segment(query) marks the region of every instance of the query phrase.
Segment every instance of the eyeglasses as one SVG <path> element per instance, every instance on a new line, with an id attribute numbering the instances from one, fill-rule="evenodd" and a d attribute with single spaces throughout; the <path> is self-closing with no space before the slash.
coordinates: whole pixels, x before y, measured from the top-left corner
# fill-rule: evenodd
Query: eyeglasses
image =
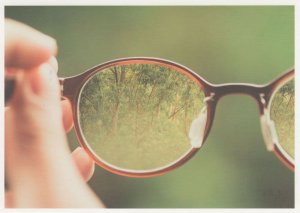
<path id="1" fill-rule="evenodd" d="M 148 177 L 164 174 L 188 161 L 203 145 L 208 135 L 212 125 L 216 107 L 219 100 L 224 96 L 237 93 L 252 96 L 258 105 L 263 136 L 268 151 L 273 151 L 280 160 L 290 169 L 294 171 L 294 69 L 290 70 L 270 83 L 265 85 L 243 84 L 239 83 L 229 84 L 211 84 L 189 68 L 171 61 L 155 58 L 142 58 L 138 57 L 113 60 L 96 66 L 77 76 L 59 79 L 62 87 L 62 96 L 72 103 L 75 130 L 80 144 L 95 161 L 98 165 L 116 174 L 133 177 Z"/>

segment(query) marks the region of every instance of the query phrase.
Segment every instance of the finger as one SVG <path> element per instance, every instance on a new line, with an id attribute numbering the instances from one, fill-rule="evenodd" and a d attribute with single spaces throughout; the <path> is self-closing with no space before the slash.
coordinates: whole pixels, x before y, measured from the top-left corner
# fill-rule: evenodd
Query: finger
<path id="1" fill-rule="evenodd" d="M 57 60 L 55 56 L 51 56 L 47 62 L 53 69 L 53 72 L 54 70 L 57 74 L 58 68 L 58 64 Z"/>
<path id="2" fill-rule="evenodd" d="M 16 75 L 16 85 L 14 95 L 10 103 L 10 109 L 5 118 L 5 126 L 10 128 L 5 133 L 5 170 L 7 179 L 10 189 L 14 196 L 14 206 L 25 207 L 97 207 L 101 204 L 94 194 L 80 176 L 76 165 L 72 159 L 66 139 L 62 116 L 62 109 L 60 99 L 60 89 L 56 73 L 51 65 L 43 62 L 48 60 L 54 52 L 51 45 L 43 45 L 47 39 L 41 37 L 37 32 L 33 32 L 24 25 L 24 32 L 20 34 L 19 39 L 15 31 L 12 35 L 18 44 L 11 44 L 11 40 L 6 37 L 6 43 L 7 57 L 5 60 L 7 66 L 19 66 L 23 68 Z M 16 62 L 11 59 L 12 56 L 17 58 Z M 27 42 L 27 45 L 17 39 Z M 30 71 L 23 69 L 30 67 Z"/>
<path id="3" fill-rule="evenodd" d="M 69 101 L 67 100 L 63 100 L 61 103 L 62 110 L 63 116 L 63 123 L 65 131 L 68 132 L 72 129 L 73 125 L 73 118 L 71 105 Z M 56 58 L 52 56 L 47 62 L 52 69 L 53 72 L 57 72 L 58 68 L 58 64 Z M 34 79 L 30 80 L 33 82 L 33 87 L 36 89 L 34 90 L 38 90 L 39 84 L 41 83 L 38 79 L 37 80 L 35 75 L 29 75 Z"/>
<path id="4" fill-rule="evenodd" d="M 59 91 L 56 75 L 53 71 L 45 72 L 46 68 L 50 69 L 49 65 L 33 71 L 37 73 L 25 72 L 19 72 L 16 79 L 16 91 L 5 119 L 6 130 L 5 135 L 5 168 L 7 180 L 10 188 L 14 195 L 13 206 L 26 207 L 96 207 L 103 206 L 84 181 L 89 179 L 93 172 L 93 165 L 83 156 L 80 152 L 76 158 L 78 163 L 78 168 L 72 159 L 66 140 L 62 119 Z M 32 79 L 39 80 L 43 82 L 40 86 L 39 91 L 33 91 L 31 84 Z M 34 79 L 25 75 L 37 74 Z M 80 170 L 85 178 L 80 178 Z M 56 82 L 51 79 L 56 77 Z"/>
<path id="5" fill-rule="evenodd" d="M 8 186 L 9 188 L 10 184 L 10 178 L 7 172 L 8 170 L 9 172 L 8 166 L 9 168 L 11 159 L 12 159 L 16 156 L 14 156 L 14 152 L 10 151 L 13 143 L 13 133 L 14 135 L 13 126 L 14 128 L 13 119 L 13 115 L 9 107 L 6 107 L 5 110 L 5 118 L 4 120 L 5 124 L 4 133 L 5 147 L 4 145 L 5 153 L 4 151 L 5 157 L 5 162 L 4 160 L 5 166 L 5 181 L 6 187 Z"/>
<path id="6" fill-rule="evenodd" d="M 12 192 L 8 191 L 6 192 L 5 193 L 5 208 L 13 208 L 13 196 Z"/>
<path id="7" fill-rule="evenodd" d="M 65 132 L 69 132 L 73 127 L 74 125 L 72 112 L 72 108 L 70 102 L 67 100 L 62 100 L 61 103 L 62 110 L 63 124 L 65 131 Z M 9 113 L 7 112 L 11 109 L 9 107 L 5 107 L 5 113 Z"/>
<path id="8" fill-rule="evenodd" d="M 41 184 L 50 178 L 56 179 L 50 176 L 50 170 L 54 173 L 66 173 L 72 169 L 73 162 L 69 156 L 69 152 L 62 120 L 62 116 L 58 82 L 56 75 L 51 66 L 44 65 L 31 72 L 18 72 L 16 79 L 16 83 L 15 94 L 11 101 L 10 108 L 6 114 L 5 124 L 7 129 L 5 140 L 5 165 L 8 182 L 11 187 L 22 194 L 22 190 L 28 191 L 30 187 L 36 184 Z M 34 88 L 32 81 L 39 82 Z"/>
<path id="9" fill-rule="evenodd" d="M 9 104 L 8 103 L 13 95 L 14 93 L 15 85 L 15 81 L 16 75 L 20 72 L 24 71 L 24 69 L 12 68 L 5 68 L 5 104 Z M 51 67 L 52 71 L 53 72 L 57 73 L 58 69 L 58 63 L 55 57 L 53 56 L 51 56 L 47 62 L 45 63 Z M 38 80 L 33 79 L 32 82 L 33 85 L 32 85 L 34 89 L 39 87 L 40 81 Z M 31 75 L 28 75 L 34 78 L 37 76 L 35 74 Z M 32 70 L 30 70 L 26 72 L 32 72 Z"/>
<path id="10" fill-rule="evenodd" d="M 84 150 L 83 148 L 79 147 L 72 152 L 72 157 L 81 175 L 86 182 L 91 178 L 94 172 L 94 168 L 95 168 L 94 162 Z"/>
<path id="11" fill-rule="evenodd" d="M 38 66 L 40 64 L 46 61 L 52 56 L 56 54 L 57 48 L 56 41 L 52 38 L 28 26 L 14 20 L 6 19 L 5 22 L 5 67 L 11 67 L 24 68 L 26 69 Z"/>
<path id="12" fill-rule="evenodd" d="M 70 104 L 69 100 L 63 100 L 61 103 L 62 108 L 63 122 L 64 128 L 66 132 L 68 132 L 72 129 L 74 122 L 73 124 L 73 119 L 71 103 Z"/>

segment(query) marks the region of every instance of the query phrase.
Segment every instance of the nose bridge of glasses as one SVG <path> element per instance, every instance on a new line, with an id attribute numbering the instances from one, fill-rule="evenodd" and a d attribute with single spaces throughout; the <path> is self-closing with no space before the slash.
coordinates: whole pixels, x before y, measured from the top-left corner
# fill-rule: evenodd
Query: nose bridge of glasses
<path id="1" fill-rule="evenodd" d="M 259 108 L 260 114 L 263 114 L 263 110 L 266 104 L 265 100 L 267 99 L 266 95 L 268 92 L 265 86 L 261 85 L 242 83 L 226 83 L 228 84 L 223 84 L 213 85 L 212 90 L 214 92 L 215 96 L 214 100 L 218 100 L 225 96 L 230 95 L 245 95 L 254 98 L 257 103 Z M 261 99 L 263 95 L 264 99 Z"/>
<path id="2" fill-rule="evenodd" d="M 229 84 L 224 84 L 214 85 L 214 91 L 218 98 L 228 95 L 236 94 L 245 95 L 251 96 L 257 99 L 261 96 L 260 95 L 263 91 L 263 86 L 259 85 L 252 84 L 238 83 L 227 83 Z"/>
<path id="3" fill-rule="evenodd" d="M 222 97 L 227 95 L 238 94 L 245 95 L 253 97 L 256 101 L 259 107 L 260 112 L 260 116 L 262 131 L 267 150 L 272 152 L 274 148 L 274 144 L 277 142 L 278 138 L 275 128 L 274 123 L 270 118 L 270 116 L 267 105 L 268 105 L 269 95 L 269 87 L 267 86 L 258 85 L 250 84 L 239 84 L 241 83 L 236 84 L 232 83 L 234 84 L 228 84 L 216 85 L 214 88 L 216 99 L 220 99 Z"/>

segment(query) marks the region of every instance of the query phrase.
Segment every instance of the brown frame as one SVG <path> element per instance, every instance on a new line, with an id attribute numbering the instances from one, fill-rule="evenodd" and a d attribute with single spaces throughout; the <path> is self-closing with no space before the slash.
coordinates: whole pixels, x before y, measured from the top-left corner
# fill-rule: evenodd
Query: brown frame
<path id="1" fill-rule="evenodd" d="M 213 94 L 213 98 L 207 102 L 208 110 L 207 122 L 205 127 L 204 142 L 208 135 L 212 125 L 215 112 L 218 101 L 224 96 L 232 94 L 238 94 L 251 96 L 257 103 L 261 118 L 264 114 L 264 109 L 267 109 L 272 95 L 277 88 L 288 80 L 294 77 L 294 69 L 292 69 L 280 76 L 268 84 L 262 85 L 238 83 L 222 84 L 212 84 L 208 82 L 192 70 L 182 65 L 165 59 L 145 57 L 132 57 L 130 58 L 124 58 L 111 61 L 98 65 L 76 76 L 65 78 L 60 78 L 60 83 L 62 87 L 62 96 L 69 100 L 72 104 L 72 108 L 73 112 L 75 131 L 80 144 L 95 161 L 100 166 L 111 172 L 120 175 L 132 177 L 148 177 L 160 175 L 176 168 L 184 163 L 192 157 L 200 148 L 193 148 L 182 158 L 174 164 L 162 169 L 148 172 L 138 172 L 119 169 L 105 163 L 98 159 L 85 141 L 81 133 L 77 114 L 78 112 L 78 103 L 80 92 L 87 80 L 96 73 L 110 66 L 120 65 L 136 63 L 159 64 L 173 68 L 195 80 L 202 89 L 207 97 Z M 289 169 L 294 170 L 294 163 L 289 160 L 284 153 L 281 152 L 278 144 L 274 144 L 274 149 L 272 150 L 275 154 Z"/>

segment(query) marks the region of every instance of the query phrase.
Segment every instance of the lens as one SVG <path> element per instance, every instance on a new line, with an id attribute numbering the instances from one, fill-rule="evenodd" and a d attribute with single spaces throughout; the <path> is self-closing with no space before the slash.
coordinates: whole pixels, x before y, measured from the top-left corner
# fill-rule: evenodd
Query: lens
<path id="1" fill-rule="evenodd" d="M 270 108 L 271 112 L 271 119 L 274 121 L 276 130 L 278 137 L 278 141 L 282 149 L 294 160 L 294 98 L 295 100 L 294 91 L 294 79 L 287 82 L 283 85 L 277 90 L 272 98 Z"/>
<path id="2" fill-rule="evenodd" d="M 191 140 L 189 133 L 193 122 L 198 119 L 201 110 L 206 109 L 204 102 L 204 93 L 199 86 L 197 82 L 186 74 L 166 65 L 156 64 L 140 64 L 136 63 L 109 67 L 99 71 L 90 78 L 84 85 L 79 98 L 79 124 L 86 143 L 100 161 L 118 169 L 140 171 L 147 171 L 159 169 L 174 163 L 186 155 L 192 148 Z M 206 119 L 201 124 L 203 127 L 206 123 Z"/>

